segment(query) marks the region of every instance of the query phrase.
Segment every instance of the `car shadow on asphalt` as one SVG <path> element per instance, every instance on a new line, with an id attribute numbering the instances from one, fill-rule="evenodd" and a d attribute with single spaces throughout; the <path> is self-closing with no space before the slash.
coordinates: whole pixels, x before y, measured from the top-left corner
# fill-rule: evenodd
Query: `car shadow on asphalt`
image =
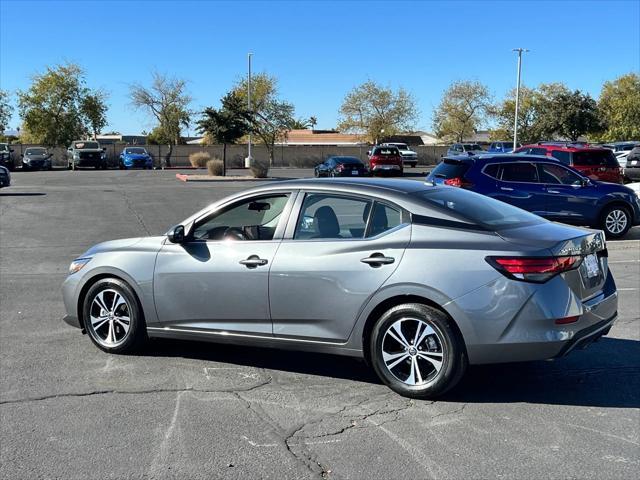
<path id="1" fill-rule="evenodd" d="M 504 364 L 471 366 L 458 386 L 439 399 L 443 401 L 466 403 L 523 403 L 624 408 L 640 408 L 640 341 L 611 338 L 604 338 L 584 350 L 575 351 L 566 357 L 555 360 Z M 146 356 L 179 357 L 258 368 L 377 384 L 382 384 L 371 368 L 363 361 L 348 357 L 316 353 L 187 341 L 156 339 L 143 351 Z"/>
<path id="2" fill-rule="evenodd" d="M 25 196 L 45 196 L 46 194 L 47 193 L 38 192 L 30 193 L 26 192 L 22 192 L 6 193 L 2 192 L 1 194 L 0 192 L 0 197 L 7 197 L 14 196 L 18 197 Z"/>

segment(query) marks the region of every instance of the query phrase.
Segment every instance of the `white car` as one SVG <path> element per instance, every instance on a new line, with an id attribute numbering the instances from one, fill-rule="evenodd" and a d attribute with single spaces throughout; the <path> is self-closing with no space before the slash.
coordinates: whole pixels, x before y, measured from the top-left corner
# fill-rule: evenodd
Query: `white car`
<path id="1" fill-rule="evenodd" d="M 383 146 L 393 146 L 397 147 L 400 152 L 403 162 L 403 164 L 412 167 L 416 167 L 418 160 L 418 156 L 416 152 L 410 149 L 408 145 L 404 143 L 384 143 Z"/>

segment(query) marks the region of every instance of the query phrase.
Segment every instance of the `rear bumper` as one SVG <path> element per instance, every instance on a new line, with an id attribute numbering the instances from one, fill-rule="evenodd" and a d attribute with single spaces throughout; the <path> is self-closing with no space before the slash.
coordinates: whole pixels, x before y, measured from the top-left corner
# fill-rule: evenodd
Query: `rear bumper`
<path id="1" fill-rule="evenodd" d="M 579 332 L 575 335 L 573 339 L 567 342 L 556 356 L 556 357 L 561 357 L 566 355 L 575 349 L 582 349 L 601 338 L 603 336 L 608 334 L 617 317 L 617 312 L 612 317 L 597 323 Z"/>

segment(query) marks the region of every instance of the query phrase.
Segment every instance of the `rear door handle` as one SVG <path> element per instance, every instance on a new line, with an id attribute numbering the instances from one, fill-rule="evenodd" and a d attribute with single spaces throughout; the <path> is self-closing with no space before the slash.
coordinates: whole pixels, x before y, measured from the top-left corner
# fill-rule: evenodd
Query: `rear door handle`
<path id="1" fill-rule="evenodd" d="M 395 258 L 391 257 L 387 257 L 380 253 L 374 253 L 369 257 L 361 259 L 361 263 L 365 263 L 374 268 L 377 268 L 383 265 L 395 263 Z"/>
<path id="2" fill-rule="evenodd" d="M 267 264 L 269 260 L 263 259 L 256 255 L 252 255 L 247 258 L 248 259 L 242 260 L 239 263 L 246 266 L 246 267 L 251 269 L 259 266 L 263 266 Z"/>
<path id="3" fill-rule="evenodd" d="M 560 194 L 561 192 L 556 190 L 548 189 L 547 188 L 547 192 L 553 194 Z"/>
<path id="4" fill-rule="evenodd" d="M 511 191 L 515 190 L 513 188 L 505 187 L 501 187 L 499 188 L 503 191 Z"/>

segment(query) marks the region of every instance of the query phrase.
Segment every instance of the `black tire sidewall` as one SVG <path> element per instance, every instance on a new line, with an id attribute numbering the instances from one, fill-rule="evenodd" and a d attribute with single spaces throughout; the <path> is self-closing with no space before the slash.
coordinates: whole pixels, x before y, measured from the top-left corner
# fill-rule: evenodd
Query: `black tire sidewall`
<path id="1" fill-rule="evenodd" d="M 404 304 L 392 308 L 382 315 L 375 325 L 372 331 L 369 344 L 371 363 L 377 375 L 387 386 L 401 395 L 413 398 L 431 398 L 444 393 L 457 384 L 466 367 L 466 353 L 458 334 L 450 324 L 448 317 L 442 312 L 434 308 L 421 304 Z M 389 326 L 402 317 L 409 317 L 418 318 L 425 321 L 438 332 L 443 340 L 446 353 L 443 369 L 436 379 L 425 385 L 417 386 L 410 386 L 397 379 L 387 368 L 382 357 L 382 344 L 385 332 Z"/>
<path id="2" fill-rule="evenodd" d="M 618 205 L 612 205 L 604 209 L 601 216 L 600 227 L 604 231 L 607 238 L 612 238 L 616 239 L 625 236 L 631 227 L 632 219 L 628 209 L 622 206 Z M 627 224 L 625 229 L 621 233 L 615 234 L 608 231 L 606 227 L 606 218 L 613 210 L 619 210 L 623 211 L 626 216 L 627 220 Z"/>
<path id="3" fill-rule="evenodd" d="M 95 345 L 102 350 L 111 353 L 130 353 L 136 350 L 139 345 L 146 337 L 146 328 L 139 303 L 132 288 L 126 283 L 118 279 L 112 278 L 105 278 L 99 280 L 90 287 L 83 300 L 83 323 L 88 336 Z M 90 327 L 90 312 L 91 304 L 95 296 L 101 291 L 106 289 L 111 289 L 116 291 L 126 299 L 130 307 L 130 327 L 127 339 L 121 344 L 115 347 L 107 347 L 99 343 L 94 336 L 93 330 Z"/>

